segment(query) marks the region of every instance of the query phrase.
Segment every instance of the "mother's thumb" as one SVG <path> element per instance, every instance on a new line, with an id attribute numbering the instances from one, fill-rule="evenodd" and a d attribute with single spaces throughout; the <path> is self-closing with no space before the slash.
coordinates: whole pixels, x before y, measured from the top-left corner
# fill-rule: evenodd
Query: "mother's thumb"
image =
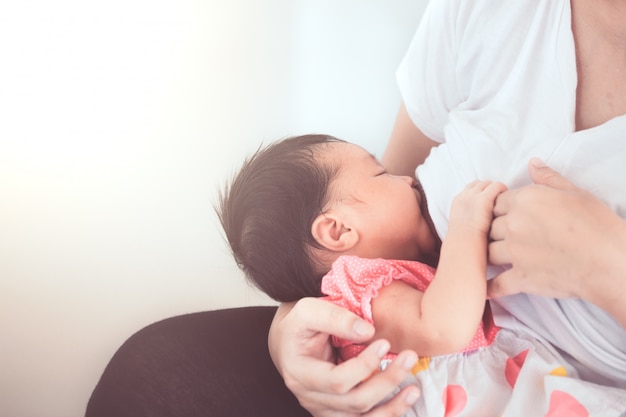
<path id="1" fill-rule="evenodd" d="M 576 189 L 575 185 L 552 169 L 546 165 L 543 161 L 538 158 L 532 158 L 529 163 L 528 168 L 533 183 L 544 185 L 554 188 L 565 190 L 572 189 Z"/>

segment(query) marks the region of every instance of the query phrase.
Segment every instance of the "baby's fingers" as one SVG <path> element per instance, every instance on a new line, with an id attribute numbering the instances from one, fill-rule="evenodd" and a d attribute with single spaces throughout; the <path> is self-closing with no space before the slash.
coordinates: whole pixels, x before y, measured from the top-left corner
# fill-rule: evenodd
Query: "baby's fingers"
<path id="1" fill-rule="evenodd" d="M 485 180 L 477 180 L 468 184 L 463 192 L 468 196 L 483 196 L 493 200 L 500 194 L 507 190 L 507 188 L 505 184 L 498 182 L 491 181 Z"/>
<path id="2" fill-rule="evenodd" d="M 483 193 L 487 195 L 490 198 L 494 200 L 500 194 L 504 192 L 508 189 L 506 185 L 500 182 L 489 182 L 489 184 L 487 184 L 483 190 Z"/>

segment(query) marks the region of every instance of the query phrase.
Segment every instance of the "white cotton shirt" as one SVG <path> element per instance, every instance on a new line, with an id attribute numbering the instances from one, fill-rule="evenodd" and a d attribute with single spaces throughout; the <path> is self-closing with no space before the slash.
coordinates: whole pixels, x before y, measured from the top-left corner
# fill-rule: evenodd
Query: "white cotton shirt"
<path id="1" fill-rule="evenodd" d="M 491 0 L 430 0 L 421 24 L 397 73 L 398 84 L 409 115 L 418 128 L 432 139 L 440 142 L 417 172 L 428 199 L 430 213 L 439 235 L 445 238 L 451 199 L 474 179 L 502 181 L 511 188 L 530 183 L 526 165 L 531 157 L 539 157 L 578 185 L 594 193 L 622 217 L 626 217 L 626 116 L 617 117 L 600 126 L 575 133 L 576 61 L 569 0 L 523 0 L 513 1 Z M 527 327 L 571 356 L 582 376 L 593 381 L 626 388 L 626 332 L 613 317 L 591 304 L 575 299 L 558 300 L 521 294 L 502 298 L 493 303 L 497 325 L 514 328 Z M 498 272 L 492 267 L 490 277 Z"/>

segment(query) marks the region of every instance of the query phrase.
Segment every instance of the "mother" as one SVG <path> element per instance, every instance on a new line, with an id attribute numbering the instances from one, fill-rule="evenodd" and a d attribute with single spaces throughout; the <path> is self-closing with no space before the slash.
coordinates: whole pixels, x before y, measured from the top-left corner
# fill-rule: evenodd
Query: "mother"
<path id="1" fill-rule="evenodd" d="M 490 262 L 509 268 L 492 271 L 496 278 L 490 282 L 490 296 L 510 296 L 494 299 L 497 324 L 523 329 L 547 339 L 566 354 L 586 380 L 626 388 L 626 223 L 614 213 L 626 213 L 626 2 L 567 0 L 490 1 L 431 0 L 414 40 L 397 74 L 404 102 L 383 162 L 393 174 L 412 174 L 416 170 L 429 198 L 429 205 L 438 232 L 444 236 L 450 199 L 467 181 L 477 178 L 501 180 L 514 189 L 498 198 L 491 234 Z M 328 362 L 326 336 L 330 333 L 364 342 L 375 335 L 374 330 L 350 315 L 315 300 L 306 300 L 294 306 L 281 306 L 270 332 L 270 351 L 279 370 L 302 404 L 316 416 L 401 415 L 417 393 L 409 387 L 388 404 L 372 409 L 404 376 L 416 356 L 404 351 L 393 368 L 362 382 L 375 368 L 379 354 L 389 346 L 383 341 L 374 342 L 358 359 L 336 366 Z M 524 162 L 537 155 L 573 182 L 566 180 L 534 158 L 528 169 L 535 185 L 529 185 Z M 572 184 L 592 191 L 602 202 Z"/>

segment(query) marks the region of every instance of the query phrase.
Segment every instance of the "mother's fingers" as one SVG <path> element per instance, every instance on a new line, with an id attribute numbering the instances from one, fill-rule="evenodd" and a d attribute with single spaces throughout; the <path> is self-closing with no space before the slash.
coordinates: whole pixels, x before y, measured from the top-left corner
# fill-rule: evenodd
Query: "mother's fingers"
<path id="1" fill-rule="evenodd" d="M 489 243 L 488 248 L 488 259 L 491 264 L 496 265 L 508 265 L 512 263 L 512 258 L 510 253 L 506 241 L 493 241 Z"/>
<path id="2" fill-rule="evenodd" d="M 511 269 L 503 272 L 494 278 L 487 282 L 487 298 L 495 298 L 509 295 L 518 293 L 520 291 L 516 284 L 519 284 L 519 278 L 515 276 L 515 272 Z"/>
<path id="3" fill-rule="evenodd" d="M 513 203 L 513 200 L 518 192 L 518 190 L 506 190 L 497 196 L 493 209 L 493 213 L 496 218 L 505 214 L 508 213 Z"/>
<path id="4" fill-rule="evenodd" d="M 529 173 L 533 182 L 532 183 L 545 185 L 555 189 L 566 190 L 578 190 L 578 188 L 570 181 L 552 169 L 547 166 L 544 162 L 537 158 L 532 158 L 529 163 L 528 168 Z"/>
<path id="5" fill-rule="evenodd" d="M 304 298 L 297 302 L 293 309 L 291 315 L 293 319 L 300 324 L 300 328 L 305 328 L 310 330 L 334 335 L 338 337 L 356 342 L 364 342 L 370 339 L 374 334 L 374 327 L 369 323 L 350 311 L 330 302 L 317 298 Z"/>
<path id="6" fill-rule="evenodd" d="M 405 388 L 392 399 L 384 404 L 379 406 L 367 413 L 362 415 L 364 417 L 400 417 L 406 414 L 410 408 L 419 398 L 421 394 L 419 390 L 416 386 L 409 386 Z"/>
<path id="7" fill-rule="evenodd" d="M 370 373 L 357 384 L 353 385 L 346 383 L 347 379 L 354 380 L 350 372 L 355 371 L 360 374 L 358 362 L 364 359 L 364 353 L 366 357 L 368 352 L 364 351 L 358 356 L 336 367 L 333 379 L 337 384 L 325 392 L 317 391 L 306 399 L 313 404 L 324 404 L 331 409 L 342 410 L 359 415 L 364 412 L 368 416 L 401 416 L 417 398 L 418 389 L 401 392 L 400 397 L 394 397 L 388 404 L 374 408 L 373 407 L 391 394 L 404 379 L 408 376 L 410 371 L 417 361 L 417 356 L 411 351 L 402 352 L 384 371 Z M 303 404 L 306 409 L 307 404 Z"/>
<path id="8" fill-rule="evenodd" d="M 345 394 L 353 390 L 372 375 L 378 371 L 380 361 L 389 350 L 389 343 L 384 340 L 378 340 L 371 344 L 357 356 L 350 359 L 338 365 L 328 363 L 327 366 L 311 366 L 306 376 L 303 376 L 303 382 L 318 391 L 330 394 Z"/>
<path id="9" fill-rule="evenodd" d="M 502 217 L 495 217 L 492 222 L 489 233 L 490 240 L 495 241 L 499 241 L 503 240 L 506 236 L 506 228 L 505 219 Z"/>

